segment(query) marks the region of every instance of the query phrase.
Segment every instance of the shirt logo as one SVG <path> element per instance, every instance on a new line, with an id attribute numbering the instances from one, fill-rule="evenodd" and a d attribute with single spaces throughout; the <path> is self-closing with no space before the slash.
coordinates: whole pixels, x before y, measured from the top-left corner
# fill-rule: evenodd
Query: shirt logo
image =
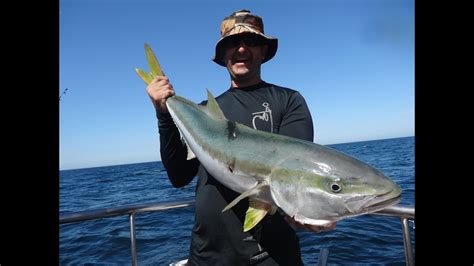
<path id="1" fill-rule="evenodd" d="M 254 129 L 258 129 L 256 125 L 256 120 L 257 118 L 261 120 L 266 122 L 270 122 L 270 132 L 273 133 L 273 125 L 272 112 L 270 108 L 269 109 L 269 104 L 266 102 L 265 102 L 261 105 L 266 108 L 265 109 L 264 111 L 256 112 L 252 113 L 253 117 L 252 121 L 253 127 Z"/>

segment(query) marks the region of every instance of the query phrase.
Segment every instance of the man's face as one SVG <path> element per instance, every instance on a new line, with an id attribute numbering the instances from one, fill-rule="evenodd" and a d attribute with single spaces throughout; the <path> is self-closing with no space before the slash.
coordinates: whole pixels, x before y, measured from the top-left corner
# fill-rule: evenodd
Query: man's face
<path id="1" fill-rule="evenodd" d="M 260 79 L 260 68 L 268 47 L 261 38 L 254 34 L 240 34 L 238 35 L 232 36 L 227 39 L 224 44 L 224 61 L 229 72 L 233 79 L 239 81 L 250 81 L 256 79 Z"/>

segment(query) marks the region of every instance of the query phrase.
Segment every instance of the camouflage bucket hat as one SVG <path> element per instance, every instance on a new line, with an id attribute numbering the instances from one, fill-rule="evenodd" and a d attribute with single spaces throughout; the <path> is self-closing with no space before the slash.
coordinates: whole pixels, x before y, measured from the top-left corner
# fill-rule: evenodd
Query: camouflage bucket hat
<path id="1" fill-rule="evenodd" d="M 264 34 L 264 28 L 262 18 L 253 14 L 248 10 L 239 10 L 224 19 L 221 24 L 221 30 L 220 28 L 221 37 L 216 45 L 214 58 L 212 60 L 221 66 L 225 66 L 225 62 L 223 60 L 223 44 L 225 39 L 231 36 L 241 34 L 249 34 L 247 33 L 255 34 L 261 37 L 264 43 L 268 45 L 268 50 L 266 56 L 262 62 L 263 64 L 273 58 L 276 53 L 278 44 L 278 39 L 268 36 Z"/>

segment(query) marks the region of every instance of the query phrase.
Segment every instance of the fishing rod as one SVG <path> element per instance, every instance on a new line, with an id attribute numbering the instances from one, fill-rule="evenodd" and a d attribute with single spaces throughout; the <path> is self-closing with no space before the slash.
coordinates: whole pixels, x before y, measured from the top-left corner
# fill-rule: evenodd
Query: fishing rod
<path id="1" fill-rule="evenodd" d="M 61 101 L 61 97 L 65 94 L 66 94 L 66 93 L 68 89 L 69 88 L 66 88 L 59 97 L 59 101 Z"/>

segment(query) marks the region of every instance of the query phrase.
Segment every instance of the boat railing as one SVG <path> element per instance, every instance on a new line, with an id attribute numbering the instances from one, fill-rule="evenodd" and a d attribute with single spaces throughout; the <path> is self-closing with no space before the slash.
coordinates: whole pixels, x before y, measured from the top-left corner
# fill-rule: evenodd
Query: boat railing
<path id="1" fill-rule="evenodd" d="M 191 197 L 176 201 L 167 201 L 152 203 L 130 205 L 84 211 L 65 213 L 60 215 L 59 223 L 63 224 L 80 222 L 88 220 L 92 220 L 125 215 L 129 215 L 131 248 L 131 258 L 133 266 L 137 265 L 135 229 L 135 215 L 138 213 L 189 207 L 193 207 L 195 203 L 194 198 Z M 408 206 L 395 205 L 374 213 L 370 213 L 370 215 L 381 215 L 386 216 L 399 217 L 401 221 L 405 253 L 406 265 L 414 265 L 414 261 L 410 238 L 408 220 L 415 220 L 414 207 Z"/>

